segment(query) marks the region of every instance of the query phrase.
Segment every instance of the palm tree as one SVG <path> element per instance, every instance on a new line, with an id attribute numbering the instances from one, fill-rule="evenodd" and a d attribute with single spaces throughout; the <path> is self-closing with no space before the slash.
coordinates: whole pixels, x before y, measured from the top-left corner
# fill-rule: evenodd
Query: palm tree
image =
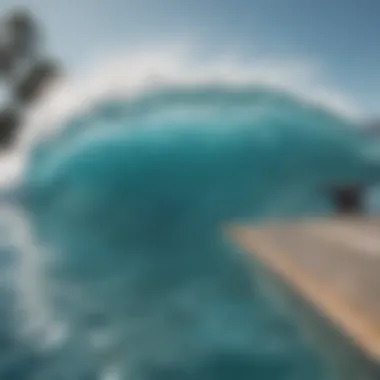
<path id="1" fill-rule="evenodd" d="M 24 111 L 36 100 L 41 96 L 44 89 L 58 74 L 58 65 L 54 62 L 44 57 L 41 44 L 41 33 L 36 21 L 28 11 L 22 10 L 17 10 L 8 15 L 2 20 L 0 20 L 0 81 L 3 81 L 8 90 L 11 100 L 0 112 L 0 148 L 4 148 L 11 145 L 22 123 Z"/>

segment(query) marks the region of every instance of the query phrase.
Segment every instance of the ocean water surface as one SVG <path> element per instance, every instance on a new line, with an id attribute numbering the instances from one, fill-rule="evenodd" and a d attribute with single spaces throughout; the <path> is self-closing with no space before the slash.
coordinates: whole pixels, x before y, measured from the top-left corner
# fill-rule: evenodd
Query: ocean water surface
<path id="1" fill-rule="evenodd" d="M 8 246 L 4 237 L 3 255 L 7 272 L 13 271 L 14 288 L 3 286 L 4 323 L 0 369 L 1 379 L 204 380 L 312 380 L 330 379 L 324 364 L 313 346 L 302 334 L 298 325 L 267 299 L 252 269 L 255 265 L 223 234 L 222 228 L 229 223 L 243 220 L 258 223 L 266 219 L 330 214 L 332 210 L 326 189 L 333 182 L 373 180 L 373 163 L 365 153 L 365 141 L 351 121 L 287 93 L 259 86 L 238 87 L 195 85 L 158 88 L 131 98 L 122 97 L 102 99 L 87 111 L 74 115 L 65 121 L 56 133 L 34 144 L 18 189 L 19 200 L 16 206 L 5 203 L 3 212 L 15 222 L 24 237 Z"/>

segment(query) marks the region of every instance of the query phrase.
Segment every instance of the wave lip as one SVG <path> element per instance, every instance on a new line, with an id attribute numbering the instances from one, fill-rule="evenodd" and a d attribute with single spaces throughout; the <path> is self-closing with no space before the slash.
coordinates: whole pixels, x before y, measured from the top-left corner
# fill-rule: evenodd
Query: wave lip
<path id="1" fill-rule="evenodd" d="M 86 111 L 93 112 L 95 104 L 106 102 L 109 98 L 130 99 L 137 99 L 158 89 L 170 87 L 185 87 L 199 89 L 203 87 L 219 85 L 226 88 L 250 86 L 259 86 L 289 92 L 308 101 L 333 110 L 346 117 L 357 119 L 362 116 L 360 110 L 352 99 L 333 88 L 326 82 L 321 69 L 316 63 L 301 59 L 260 59 L 256 57 L 254 61 L 244 61 L 235 54 L 226 54 L 207 61 L 200 59 L 195 49 L 181 41 L 172 41 L 164 45 L 134 50 L 124 54 L 119 52 L 116 56 L 107 55 L 107 59 L 92 63 L 93 69 L 82 72 L 73 73 L 52 88 L 34 109 L 29 112 L 27 126 L 20 135 L 12 152 L 1 154 L 0 167 L 1 173 L 0 186 L 10 188 L 22 178 L 29 153 L 40 140 L 48 138 L 65 126 L 75 115 L 80 116 Z"/>

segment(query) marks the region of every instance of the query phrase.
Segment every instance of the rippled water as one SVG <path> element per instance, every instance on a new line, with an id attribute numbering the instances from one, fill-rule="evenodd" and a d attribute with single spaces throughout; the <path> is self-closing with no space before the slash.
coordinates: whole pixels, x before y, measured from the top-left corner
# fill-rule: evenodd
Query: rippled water
<path id="1" fill-rule="evenodd" d="M 372 164 L 364 153 L 364 141 L 350 122 L 284 93 L 257 87 L 238 88 L 201 86 L 185 87 L 178 86 L 154 91 L 132 99 L 105 99 L 90 111 L 71 118 L 56 135 L 41 142 L 35 147 L 20 188 L 22 202 L 19 229 L 29 228 L 29 240 L 24 237 L 20 254 L 29 257 L 29 265 L 23 264 L 24 282 L 17 286 L 24 318 L 18 322 L 26 331 L 21 339 L 4 343 L 4 368 L 15 371 L 14 357 L 20 358 L 16 375 L 4 374 L 2 379 L 213 380 L 266 380 L 327 379 L 321 359 L 299 332 L 298 326 L 267 300 L 260 287 L 251 263 L 222 234 L 221 227 L 228 222 L 245 219 L 257 222 L 266 218 L 328 213 L 332 210 L 324 188 L 333 181 L 368 180 L 373 174 Z M 55 344 L 43 350 L 47 338 Z"/>

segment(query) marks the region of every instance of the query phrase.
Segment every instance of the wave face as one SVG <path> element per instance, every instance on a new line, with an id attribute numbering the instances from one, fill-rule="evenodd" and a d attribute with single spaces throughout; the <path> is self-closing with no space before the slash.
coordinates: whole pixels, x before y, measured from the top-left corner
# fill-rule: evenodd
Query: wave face
<path id="1" fill-rule="evenodd" d="M 331 212 L 324 188 L 327 183 L 366 178 L 368 166 L 361 153 L 361 139 L 350 123 L 322 109 L 298 100 L 287 94 L 257 87 L 243 88 L 216 86 L 178 87 L 153 90 L 135 99 L 110 99 L 102 101 L 90 111 L 69 120 L 58 134 L 40 143 L 34 148 L 24 180 L 25 208 L 36 240 L 41 247 L 42 276 L 38 276 L 45 304 L 53 319 L 63 322 L 67 332 L 46 378 L 84 379 L 183 380 L 321 379 L 325 377 L 322 364 L 311 348 L 299 336 L 297 327 L 270 304 L 263 295 L 250 263 L 222 236 L 221 229 L 224 223 L 246 218 L 256 221 L 273 217 L 286 217 Z"/>

